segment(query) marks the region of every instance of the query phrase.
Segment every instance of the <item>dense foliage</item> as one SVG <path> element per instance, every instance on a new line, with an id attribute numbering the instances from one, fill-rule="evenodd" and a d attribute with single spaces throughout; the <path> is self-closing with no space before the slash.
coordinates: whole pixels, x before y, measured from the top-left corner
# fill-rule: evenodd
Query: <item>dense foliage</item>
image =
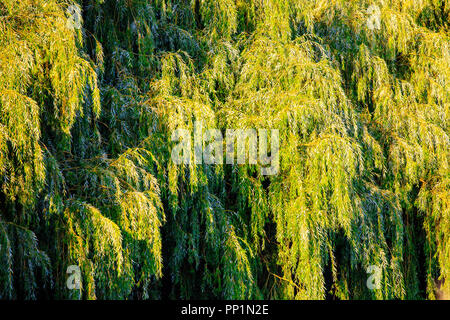
<path id="1" fill-rule="evenodd" d="M 449 158 L 450 57 L 450 1 L 443 0 L 0 0 L 0 299 L 68 298 L 77 299 L 213 298 L 234 299 L 262 298 L 271 299 L 434 299 L 437 280 L 443 283 L 442 290 L 450 289 L 450 181 Z M 176 165 L 171 159 L 171 133 L 178 128 L 193 130 L 194 122 L 200 120 L 205 128 L 277 128 L 280 134 L 280 167 L 278 175 L 262 176 L 257 165 L 198 164 Z M 67 266 L 79 265 L 82 277 L 80 290 L 67 289 Z M 381 269 L 381 286 L 373 291 L 367 287 L 367 268 L 374 265 Z"/>

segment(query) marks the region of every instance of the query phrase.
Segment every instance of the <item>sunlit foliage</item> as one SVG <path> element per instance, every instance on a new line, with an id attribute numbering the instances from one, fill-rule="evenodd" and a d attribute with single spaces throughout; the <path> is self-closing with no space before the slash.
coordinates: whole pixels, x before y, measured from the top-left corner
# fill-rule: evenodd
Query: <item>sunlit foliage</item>
<path id="1" fill-rule="evenodd" d="M 75 299 L 219 298 L 226 299 L 408 299 L 435 298 L 436 282 L 444 283 L 440 290 L 450 290 L 450 181 L 449 158 L 450 56 L 450 4 L 448 0 L 105 0 L 71 1 L 61 0 L 0 0 L 0 299 L 70 298 Z M 278 175 L 262 176 L 257 165 L 199 164 L 177 165 L 171 160 L 172 132 L 180 128 L 195 133 L 194 122 L 206 128 L 278 129 L 280 133 L 280 169 Z M 81 268 L 81 289 L 68 290 L 66 269 L 71 265 Z M 381 269 L 380 287 L 371 291 L 366 284 L 370 265 Z M 69 23 L 78 9 L 80 28 Z"/>

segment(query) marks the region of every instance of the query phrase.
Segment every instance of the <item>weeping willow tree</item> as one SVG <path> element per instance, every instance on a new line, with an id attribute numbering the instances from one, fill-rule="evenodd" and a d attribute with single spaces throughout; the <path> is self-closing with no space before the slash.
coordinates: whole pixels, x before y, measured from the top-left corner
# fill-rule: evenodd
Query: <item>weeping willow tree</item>
<path id="1" fill-rule="evenodd" d="M 434 299 L 438 283 L 443 291 L 450 290 L 450 181 L 449 158 L 450 55 L 449 40 L 450 2 L 446 0 L 304 0 L 134 0 L 130 1 L 0 0 L 0 299 L 68 298 L 73 299 L 261 299 Z M 263 175 L 259 164 L 198 164 L 193 153 L 188 164 L 177 165 L 170 156 L 175 144 L 171 134 L 179 128 L 198 136 L 196 123 L 206 129 L 279 129 L 279 169 L 277 175 Z M 80 288 L 67 288 L 68 266 L 78 266 L 81 275 Z M 376 289 L 367 285 L 371 267 L 379 270 Z M 199 136 L 202 146 L 208 145 L 205 137 Z"/>

